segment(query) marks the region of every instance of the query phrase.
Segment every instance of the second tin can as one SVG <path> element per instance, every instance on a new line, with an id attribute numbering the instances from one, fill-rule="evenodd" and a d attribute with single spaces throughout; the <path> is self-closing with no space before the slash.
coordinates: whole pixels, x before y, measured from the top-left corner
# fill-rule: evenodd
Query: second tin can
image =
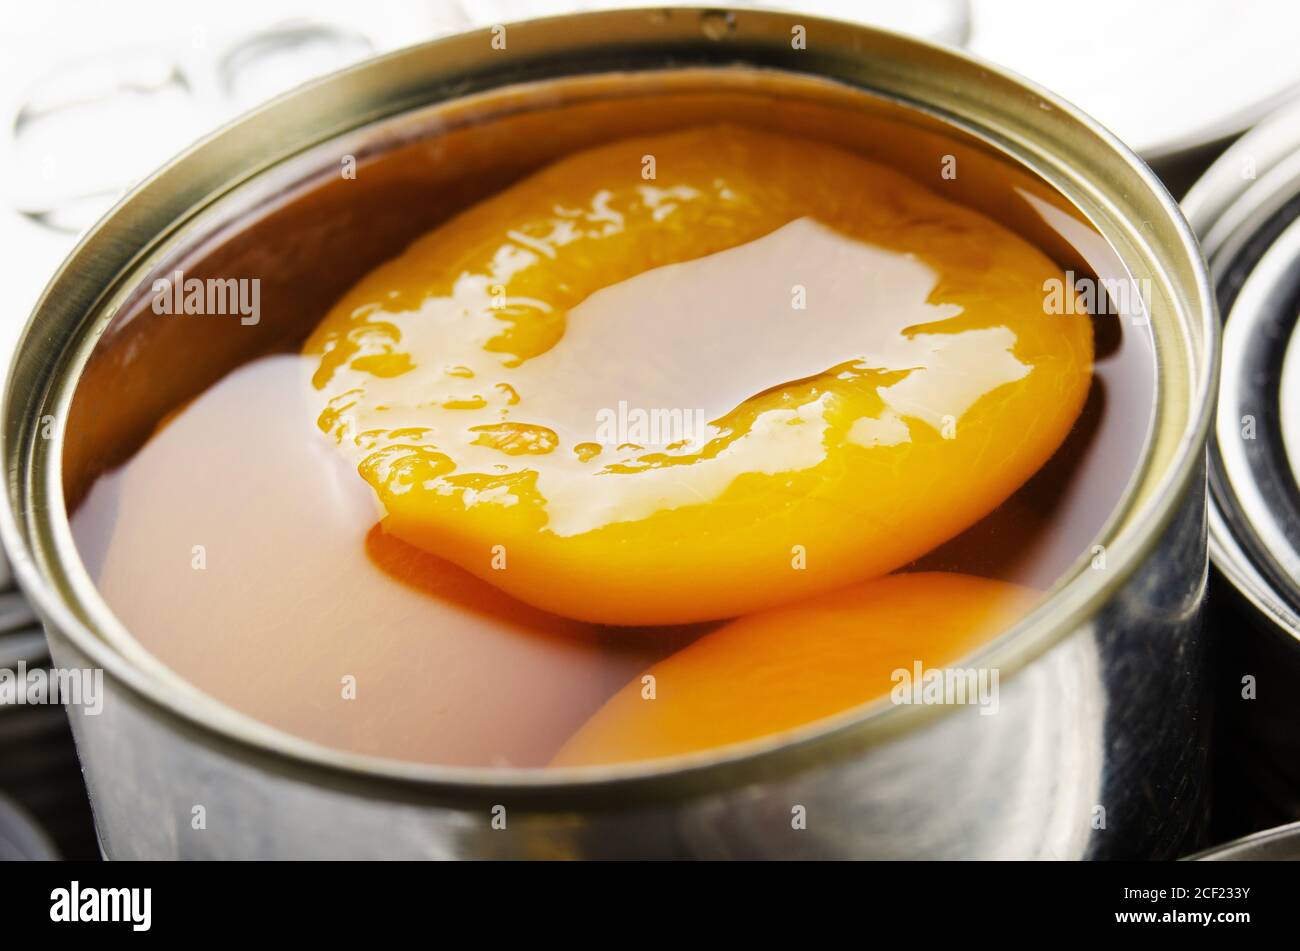
<path id="1" fill-rule="evenodd" d="M 1212 557 L 1223 581 L 1214 614 L 1223 655 L 1220 672 L 1224 729 L 1219 767 L 1225 794 L 1225 831 L 1237 832 L 1300 817 L 1300 590 L 1300 312 L 1300 107 L 1271 116 L 1226 152 L 1196 184 L 1183 202 L 1190 221 L 1200 237 L 1215 280 L 1224 329 L 1222 382 L 1210 460 Z"/>

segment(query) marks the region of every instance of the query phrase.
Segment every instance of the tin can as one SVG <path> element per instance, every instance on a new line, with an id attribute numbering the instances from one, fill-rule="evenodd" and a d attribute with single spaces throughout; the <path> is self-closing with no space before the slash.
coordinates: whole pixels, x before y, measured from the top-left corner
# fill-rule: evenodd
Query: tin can
<path id="1" fill-rule="evenodd" d="M 1194 848 L 1203 830 L 1206 707 L 1202 610 L 1206 572 L 1204 453 L 1215 383 L 1218 326 L 1205 268 L 1180 211 L 1144 164 L 1094 122 L 1042 90 L 961 53 L 868 28 L 779 12 L 674 9 L 607 12 L 532 21 L 451 37 L 372 61 L 290 94 L 230 125 L 157 172 L 87 235 L 43 295 L 15 357 L 4 405 L 3 451 L 10 474 L 2 525 L 17 576 L 41 614 L 59 666 L 103 668 L 107 696 L 99 717 L 71 713 L 104 851 L 110 857 L 1169 857 Z M 272 207 L 280 223 L 327 225 L 281 200 L 298 183 L 336 174 L 339 156 L 363 158 L 414 143 L 454 157 L 454 130 L 472 125 L 535 130 L 463 161 L 499 162 L 505 178 L 546 160 L 567 126 L 552 108 L 594 109 L 603 132 L 634 119 L 645 96 L 673 96 L 682 118 L 704 97 L 719 97 L 749 117 L 782 110 L 816 132 L 835 133 L 827 108 L 863 121 L 905 122 L 927 162 L 937 141 L 963 141 L 967 199 L 978 207 L 981 161 L 1010 161 L 1089 222 L 1131 277 L 1150 288 L 1147 312 L 1159 365 L 1149 435 L 1138 467 L 1101 537 L 1104 565 L 1084 555 L 1031 615 L 966 661 L 1001 672 L 1000 714 L 983 718 L 974 708 L 877 704 L 772 740 L 663 764 L 533 770 L 448 767 L 396 762 L 323 748 L 253 721 L 198 692 L 139 649 L 98 596 L 71 542 L 68 499 L 89 464 L 107 465 L 139 432 L 122 407 L 166 406 L 205 386 L 235 354 L 188 340 L 183 372 L 149 373 L 149 345 L 132 337 L 148 279 L 249 213 Z M 292 294 L 329 300 L 358 252 L 352 248 Z M 395 215 L 389 255 L 411 237 Z M 275 343 L 276 327 L 266 326 L 256 346 Z M 191 822 L 202 805 L 205 829 Z"/>
<path id="2" fill-rule="evenodd" d="M 1272 115 L 1232 147 L 1207 171 L 1186 197 L 1183 207 L 1200 238 L 1215 281 L 1224 327 L 1222 386 L 1210 453 L 1210 531 L 1212 560 L 1217 569 L 1215 618 L 1222 655 L 1220 675 L 1223 734 L 1218 770 L 1226 794 L 1226 830 L 1240 832 L 1300 817 L 1300 741 L 1294 728 L 1300 713 L 1300 457 L 1300 179 L 1300 106 Z"/>

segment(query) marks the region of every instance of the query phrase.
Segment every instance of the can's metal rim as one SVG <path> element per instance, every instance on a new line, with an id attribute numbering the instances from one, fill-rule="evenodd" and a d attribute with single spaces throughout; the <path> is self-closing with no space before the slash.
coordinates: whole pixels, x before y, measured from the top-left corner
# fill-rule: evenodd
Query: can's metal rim
<path id="1" fill-rule="evenodd" d="M 915 729 L 952 708 L 877 704 L 775 739 L 650 764 L 541 770 L 450 767 L 400 762 L 325 748 L 261 724 L 201 694 L 153 678 L 109 648 L 95 631 L 116 621 L 101 600 L 76 600 L 50 555 L 69 532 L 55 471 L 32 471 L 39 449 L 34 427 L 59 362 L 116 277 L 190 213 L 291 155 L 380 118 L 433 102 L 526 80 L 539 67 L 562 75 L 591 70 L 592 52 L 607 68 L 642 69 L 736 63 L 829 78 L 938 117 L 978 136 L 1039 173 L 1091 218 L 1136 275 L 1154 282 L 1150 322 L 1165 329 L 1157 335 L 1160 396 L 1147 456 L 1108 535 L 1107 571 L 1079 570 L 1028 617 L 966 662 L 1000 669 L 1009 677 L 1072 632 L 1086 626 L 1151 552 L 1200 473 L 1216 381 L 1218 324 L 1205 265 L 1180 210 L 1144 163 L 1103 127 L 1062 100 L 998 67 L 958 51 L 863 26 L 767 11 L 670 8 L 581 14 L 509 24 L 511 46 L 519 58 L 508 68 L 483 66 L 492 35 L 488 29 L 439 39 L 336 73 L 258 108 L 196 144 L 145 181 L 89 231 L 50 282 L 20 340 L 7 385 L 0 442 L 9 475 L 0 526 L 18 577 L 46 622 L 177 729 L 193 739 L 313 782 L 399 797 L 469 801 L 505 791 L 523 808 L 619 805 L 785 775 L 857 752 Z M 810 59 L 791 54 L 791 24 L 801 24 L 820 45 Z"/>
<path id="2" fill-rule="evenodd" d="M 1152 165 L 1168 162 L 1206 150 L 1225 147 L 1273 113 L 1300 98 L 1300 84 L 1294 84 L 1262 97 L 1229 116 L 1223 117 L 1177 136 L 1138 146 L 1141 156 Z"/>
<path id="3" fill-rule="evenodd" d="M 1190 222 L 1199 236 L 1216 284 L 1218 304 L 1224 320 L 1222 369 L 1219 400 L 1209 454 L 1211 555 L 1216 566 L 1255 607 L 1284 633 L 1300 641 L 1300 489 L 1296 481 L 1296 445 L 1288 446 L 1284 431 L 1283 381 L 1300 374 L 1300 158 L 1300 104 L 1279 111 L 1228 149 L 1191 189 L 1182 204 Z"/>
<path id="4" fill-rule="evenodd" d="M 1205 850 L 1187 857 L 1186 861 L 1300 860 L 1300 822 L 1296 822 L 1259 832 Z"/>

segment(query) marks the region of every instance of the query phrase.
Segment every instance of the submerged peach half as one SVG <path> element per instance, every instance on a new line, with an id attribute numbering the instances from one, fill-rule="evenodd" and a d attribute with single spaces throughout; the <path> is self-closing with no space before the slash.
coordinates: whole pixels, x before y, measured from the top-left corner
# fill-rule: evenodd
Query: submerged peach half
<path id="1" fill-rule="evenodd" d="M 568 617 L 620 625 L 684 623 L 739 615 L 888 573 L 970 526 L 1006 499 L 1057 449 L 1081 409 L 1091 375 L 1092 337 L 1087 317 L 1044 313 L 1043 283 L 1064 276 L 1048 258 L 1008 230 L 882 166 L 816 143 L 722 125 L 616 143 L 569 156 L 454 218 L 366 277 L 333 308 L 307 343 L 322 429 L 353 457 L 386 511 L 384 530 L 461 566 L 521 600 Z"/>
<path id="2" fill-rule="evenodd" d="M 617 693 L 570 739 L 552 761 L 553 766 L 595 765 L 687 754 L 782 732 L 884 696 L 904 683 L 897 670 L 913 678 L 918 662 L 926 671 L 948 666 L 1027 613 L 1039 595 L 1018 585 L 949 573 L 915 573 L 888 576 L 792 605 L 749 616 L 723 626 L 657 664 Z"/>

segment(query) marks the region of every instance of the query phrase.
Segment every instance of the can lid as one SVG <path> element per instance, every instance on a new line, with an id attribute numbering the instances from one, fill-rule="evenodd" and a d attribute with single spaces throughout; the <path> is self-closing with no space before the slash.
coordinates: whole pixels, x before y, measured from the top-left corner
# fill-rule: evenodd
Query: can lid
<path id="1" fill-rule="evenodd" d="M 1089 4 L 1044 3 L 1039 0 L 972 0 L 970 49 L 1049 87 L 1095 117 L 1150 162 L 1164 161 L 1240 134 L 1300 91 L 1300 58 L 1294 54 L 1295 35 L 1300 25 L 1300 7 L 1291 0 L 1257 0 L 1247 6 L 1233 0 L 1184 0 L 1180 4 L 1134 3 L 1129 0 L 1093 0 Z"/>
<path id="2" fill-rule="evenodd" d="M 1189 192 L 1182 206 L 1199 238 L 1213 277 L 1224 327 L 1222 372 L 1214 438 L 1210 449 L 1211 545 L 1217 567 L 1263 612 L 1296 637 L 1300 637 L 1300 107 L 1292 107 L 1270 117 L 1222 155 Z"/>

